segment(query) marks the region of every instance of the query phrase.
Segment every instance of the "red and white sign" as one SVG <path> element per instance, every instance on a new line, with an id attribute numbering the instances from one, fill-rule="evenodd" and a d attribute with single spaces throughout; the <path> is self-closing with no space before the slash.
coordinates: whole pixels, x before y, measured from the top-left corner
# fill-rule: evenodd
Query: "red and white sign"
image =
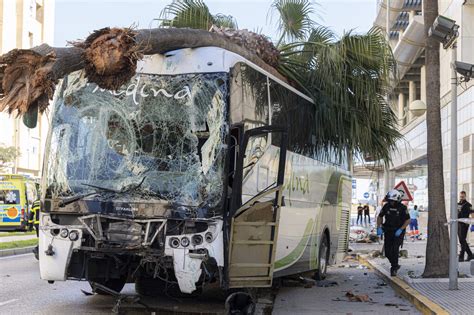
<path id="1" fill-rule="evenodd" d="M 403 181 L 400 182 L 393 188 L 401 192 L 402 196 L 402 201 L 413 201 L 413 199 L 412 195 L 409 190 L 405 182 Z"/>

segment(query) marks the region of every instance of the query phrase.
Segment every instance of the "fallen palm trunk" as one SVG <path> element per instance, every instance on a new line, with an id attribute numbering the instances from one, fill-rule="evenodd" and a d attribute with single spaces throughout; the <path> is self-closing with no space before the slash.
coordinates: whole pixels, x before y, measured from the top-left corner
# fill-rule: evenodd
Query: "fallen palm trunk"
<path id="1" fill-rule="evenodd" d="M 241 56 L 279 78 L 285 80 L 274 68 L 262 60 L 267 50 L 251 50 L 239 44 L 234 40 L 224 34 L 219 34 L 201 30 L 168 28 L 139 30 L 135 31 L 127 28 L 106 28 L 93 32 L 84 42 L 74 43 L 74 47 L 64 48 L 54 48 L 45 44 L 28 50 L 14 50 L 2 56 L 0 61 L 3 65 L 3 77 L 2 84 L 4 97 L 0 102 L 0 111 L 6 110 L 10 113 L 16 111 L 20 115 L 30 111 L 39 109 L 41 113 L 47 108 L 49 101 L 53 97 L 55 86 L 59 80 L 67 74 L 84 68 L 89 81 L 95 83 L 102 88 L 115 90 L 130 80 L 135 74 L 137 61 L 144 55 L 162 54 L 175 49 L 211 46 L 219 47 L 235 53 Z M 270 59 L 274 61 L 278 59 L 278 53 L 275 48 Z M 254 51 L 258 52 L 259 56 Z"/>

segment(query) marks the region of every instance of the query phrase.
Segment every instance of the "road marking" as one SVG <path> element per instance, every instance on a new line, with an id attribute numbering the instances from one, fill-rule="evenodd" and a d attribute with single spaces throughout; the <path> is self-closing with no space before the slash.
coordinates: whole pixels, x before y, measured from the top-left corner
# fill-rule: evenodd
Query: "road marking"
<path id="1" fill-rule="evenodd" d="M 4 306 L 5 305 L 19 300 L 17 299 L 11 299 L 13 300 L 9 300 L 4 302 L 0 302 L 0 306 Z"/>

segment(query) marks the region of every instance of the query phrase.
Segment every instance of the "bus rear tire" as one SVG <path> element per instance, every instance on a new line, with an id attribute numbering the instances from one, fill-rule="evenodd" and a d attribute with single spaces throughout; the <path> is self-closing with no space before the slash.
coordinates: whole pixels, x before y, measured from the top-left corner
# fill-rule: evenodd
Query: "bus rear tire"
<path id="1" fill-rule="evenodd" d="M 315 274 L 314 278 L 319 281 L 324 280 L 327 276 L 327 267 L 329 259 L 329 242 L 328 238 L 326 234 L 323 234 L 323 236 L 319 247 L 318 264 L 318 268 Z"/>

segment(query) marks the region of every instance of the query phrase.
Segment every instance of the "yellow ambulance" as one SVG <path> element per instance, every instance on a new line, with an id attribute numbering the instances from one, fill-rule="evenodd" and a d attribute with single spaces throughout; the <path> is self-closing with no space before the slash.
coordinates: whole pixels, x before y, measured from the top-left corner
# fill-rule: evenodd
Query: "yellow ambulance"
<path id="1" fill-rule="evenodd" d="M 38 193 L 36 187 L 35 182 L 26 176 L 20 175 L 0 175 L 0 231 L 25 231 L 28 227 L 28 215 L 33 203 L 38 197 Z"/>

